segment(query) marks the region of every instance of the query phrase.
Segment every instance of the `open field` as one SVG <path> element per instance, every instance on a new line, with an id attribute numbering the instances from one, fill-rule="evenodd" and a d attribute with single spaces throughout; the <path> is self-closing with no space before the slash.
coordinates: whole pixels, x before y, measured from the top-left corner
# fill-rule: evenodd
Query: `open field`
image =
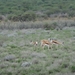
<path id="1" fill-rule="evenodd" d="M 72 28 L 65 28 L 67 29 L 59 30 L 60 31 L 52 30 L 35 29 L 30 29 L 14 30 L 0 30 L 0 75 L 75 75 L 75 28 L 71 29 Z M 40 41 L 42 39 L 46 39 L 51 38 L 56 39 L 65 43 L 63 45 L 59 45 L 58 47 L 53 46 L 53 48 L 52 49 L 48 49 L 46 46 L 44 49 L 40 46 Z M 36 41 L 36 39 L 39 43 L 37 46 L 30 45 L 29 43 L 31 40 Z"/>

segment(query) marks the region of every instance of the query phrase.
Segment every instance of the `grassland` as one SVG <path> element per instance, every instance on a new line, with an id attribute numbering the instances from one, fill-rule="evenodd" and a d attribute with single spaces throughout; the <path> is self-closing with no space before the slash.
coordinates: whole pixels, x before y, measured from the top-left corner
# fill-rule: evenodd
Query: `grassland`
<path id="1" fill-rule="evenodd" d="M 30 29 L 14 30 L 0 30 L 0 75 L 75 75 L 75 28 L 73 29 L 65 29 L 57 31 L 55 30 L 51 30 L 35 29 Z M 53 38 L 61 41 L 64 42 L 64 45 L 57 47 L 53 46 L 53 48 L 48 50 L 46 46 L 44 49 L 40 46 L 40 40 L 43 39 L 47 39 L 49 38 Z M 36 39 L 39 43 L 39 45 L 35 46 L 29 44 L 30 40 L 36 41 Z"/>

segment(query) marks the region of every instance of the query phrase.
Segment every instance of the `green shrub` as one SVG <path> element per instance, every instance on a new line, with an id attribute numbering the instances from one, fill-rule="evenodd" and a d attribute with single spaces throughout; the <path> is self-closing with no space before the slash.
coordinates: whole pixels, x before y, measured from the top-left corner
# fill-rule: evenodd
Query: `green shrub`
<path id="1" fill-rule="evenodd" d="M 75 72 L 75 66 L 72 66 L 71 68 L 71 72 Z"/>
<path id="2" fill-rule="evenodd" d="M 14 21 L 18 21 L 19 20 L 17 15 L 14 14 L 10 14 L 8 17 L 8 19 Z"/>
<path id="3" fill-rule="evenodd" d="M 31 21 L 36 19 L 36 14 L 32 11 L 28 11 L 23 14 L 22 15 L 22 21 Z"/>
<path id="4" fill-rule="evenodd" d="M 51 24 L 46 23 L 44 26 L 44 29 L 49 30 L 51 29 L 52 30 L 56 28 L 57 27 L 57 23 L 55 22 Z"/>

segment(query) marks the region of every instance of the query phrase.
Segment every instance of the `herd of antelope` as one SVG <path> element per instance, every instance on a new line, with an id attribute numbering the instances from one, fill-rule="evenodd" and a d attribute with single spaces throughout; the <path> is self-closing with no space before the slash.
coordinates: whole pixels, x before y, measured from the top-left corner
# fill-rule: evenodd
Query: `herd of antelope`
<path id="1" fill-rule="evenodd" d="M 48 48 L 48 49 L 53 47 L 53 45 L 58 45 L 56 46 L 61 45 L 63 45 L 63 43 L 58 41 L 58 40 L 46 39 L 42 39 L 40 43 L 41 43 L 41 47 L 45 48 L 46 45 Z M 38 41 L 31 41 L 30 44 L 36 46 L 38 45 Z"/>

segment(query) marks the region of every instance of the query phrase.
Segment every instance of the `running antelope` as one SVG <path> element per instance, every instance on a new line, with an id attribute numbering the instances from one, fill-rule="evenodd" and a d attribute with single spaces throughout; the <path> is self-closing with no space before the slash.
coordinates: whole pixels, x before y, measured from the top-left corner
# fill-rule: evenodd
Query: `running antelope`
<path id="1" fill-rule="evenodd" d="M 62 45 L 62 43 L 56 40 L 52 40 L 52 43 L 60 45 L 61 43 Z"/>
<path id="2" fill-rule="evenodd" d="M 41 46 L 44 48 L 46 45 L 47 47 L 49 48 L 47 49 L 52 48 L 52 42 L 48 40 L 44 39 L 42 40 L 41 41 Z"/>
<path id="3" fill-rule="evenodd" d="M 60 45 L 64 43 L 58 41 L 58 40 L 48 38 L 48 40 L 52 42 L 53 44 L 57 44 Z"/>
<path id="4" fill-rule="evenodd" d="M 57 40 L 52 40 L 52 43 L 58 47 L 60 44 L 62 47 L 63 43 Z"/>

